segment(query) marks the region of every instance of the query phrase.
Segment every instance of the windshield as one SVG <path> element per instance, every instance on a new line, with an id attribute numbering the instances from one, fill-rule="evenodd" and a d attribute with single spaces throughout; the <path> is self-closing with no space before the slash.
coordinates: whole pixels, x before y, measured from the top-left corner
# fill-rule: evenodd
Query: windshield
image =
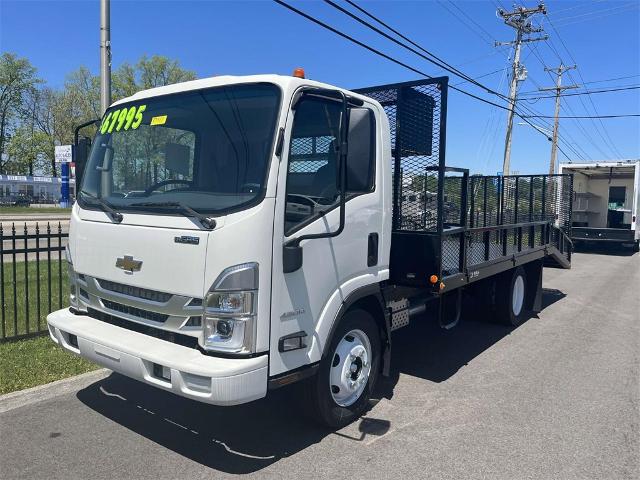
<path id="1" fill-rule="evenodd" d="M 149 213 L 160 213 L 162 209 L 154 208 L 153 204 L 181 204 L 201 212 L 218 213 L 237 209 L 257 201 L 263 195 L 276 124 L 280 97 L 280 88 L 271 84 L 247 84 L 228 86 L 145 99 L 115 106 L 107 111 L 97 134 L 85 171 L 79 199 L 83 207 L 94 207 L 99 199 L 118 210 L 145 210 Z"/>

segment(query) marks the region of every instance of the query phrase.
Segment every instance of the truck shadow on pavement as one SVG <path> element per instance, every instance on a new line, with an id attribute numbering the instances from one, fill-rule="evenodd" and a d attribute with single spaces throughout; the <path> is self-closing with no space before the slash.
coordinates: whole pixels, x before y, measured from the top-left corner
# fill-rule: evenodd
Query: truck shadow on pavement
<path id="1" fill-rule="evenodd" d="M 78 392 L 76 397 L 89 408 L 122 426 L 176 453 L 208 467 L 225 473 L 238 474 L 255 472 L 319 442 L 334 431 L 314 426 L 301 410 L 302 399 L 298 384 L 272 391 L 266 398 L 244 405 L 229 407 L 216 407 L 177 396 L 113 373 L 108 377 Z M 400 373 L 418 377 L 431 382 L 444 382 L 478 355 L 512 332 L 513 328 L 472 320 L 467 313 L 456 328 L 449 331 L 440 329 L 432 318 L 426 316 L 418 318 L 407 328 L 397 331 L 395 335 L 391 376 L 380 380 L 372 405 L 380 398 L 391 398 Z M 360 419 L 356 436 L 335 432 L 342 437 L 355 441 L 361 441 L 368 437 L 384 435 L 392 426 L 386 421 L 369 417 Z M 543 295 L 544 308 L 564 298 L 561 291 L 545 289 Z"/>

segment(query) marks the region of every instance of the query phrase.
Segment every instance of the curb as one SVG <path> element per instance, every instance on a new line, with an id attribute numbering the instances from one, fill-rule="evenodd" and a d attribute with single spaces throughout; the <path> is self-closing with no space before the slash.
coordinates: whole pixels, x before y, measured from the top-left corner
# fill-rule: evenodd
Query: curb
<path id="1" fill-rule="evenodd" d="M 72 377 L 56 381 L 46 384 L 6 394 L 0 396 L 0 414 L 10 411 L 17 408 L 29 405 L 53 398 L 58 396 L 76 391 L 104 378 L 111 374 L 111 370 L 103 368 L 95 371 L 89 372 Z"/>

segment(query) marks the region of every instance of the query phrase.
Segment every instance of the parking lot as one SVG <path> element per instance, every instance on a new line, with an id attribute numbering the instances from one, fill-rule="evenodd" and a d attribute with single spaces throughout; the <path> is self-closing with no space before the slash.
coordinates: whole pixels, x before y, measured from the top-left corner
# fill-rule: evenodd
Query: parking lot
<path id="1" fill-rule="evenodd" d="M 300 397 L 283 388 L 266 399 L 233 408 L 216 408 L 177 397 L 113 374 L 98 380 L 48 392 L 41 401 L 34 394 L 21 404 L 18 398 L 0 405 L 0 478 L 144 478 L 157 479 L 216 478 L 246 473 L 269 478 L 497 478 L 512 479 L 605 478 L 611 479 L 638 478 L 640 465 L 640 254 L 609 252 L 575 253 L 572 270 L 545 269 L 545 310 L 516 329 L 476 321 L 473 311 L 466 311 L 460 326 L 450 331 L 440 330 L 426 317 L 397 332 L 393 346 L 392 376 L 381 383 L 375 404 L 364 419 L 334 433 L 309 424 L 300 410 Z"/>

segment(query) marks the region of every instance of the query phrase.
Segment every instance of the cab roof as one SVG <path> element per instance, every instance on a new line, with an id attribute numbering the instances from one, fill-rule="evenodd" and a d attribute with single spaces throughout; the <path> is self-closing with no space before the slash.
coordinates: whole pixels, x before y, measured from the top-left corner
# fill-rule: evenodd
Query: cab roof
<path id="1" fill-rule="evenodd" d="M 321 88 L 326 88 L 348 92 L 350 96 L 370 101 L 373 100 L 353 92 L 328 84 L 304 78 L 271 74 L 262 74 L 260 75 L 236 76 L 224 75 L 205 78 L 158 87 L 140 91 L 133 95 L 113 103 L 112 106 L 153 97 L 197 90 L 226 85 L 254 83 L 270 83 L 280 86 L 284 92 L 292 91 L 301 86 L 309 86 Z"/>

